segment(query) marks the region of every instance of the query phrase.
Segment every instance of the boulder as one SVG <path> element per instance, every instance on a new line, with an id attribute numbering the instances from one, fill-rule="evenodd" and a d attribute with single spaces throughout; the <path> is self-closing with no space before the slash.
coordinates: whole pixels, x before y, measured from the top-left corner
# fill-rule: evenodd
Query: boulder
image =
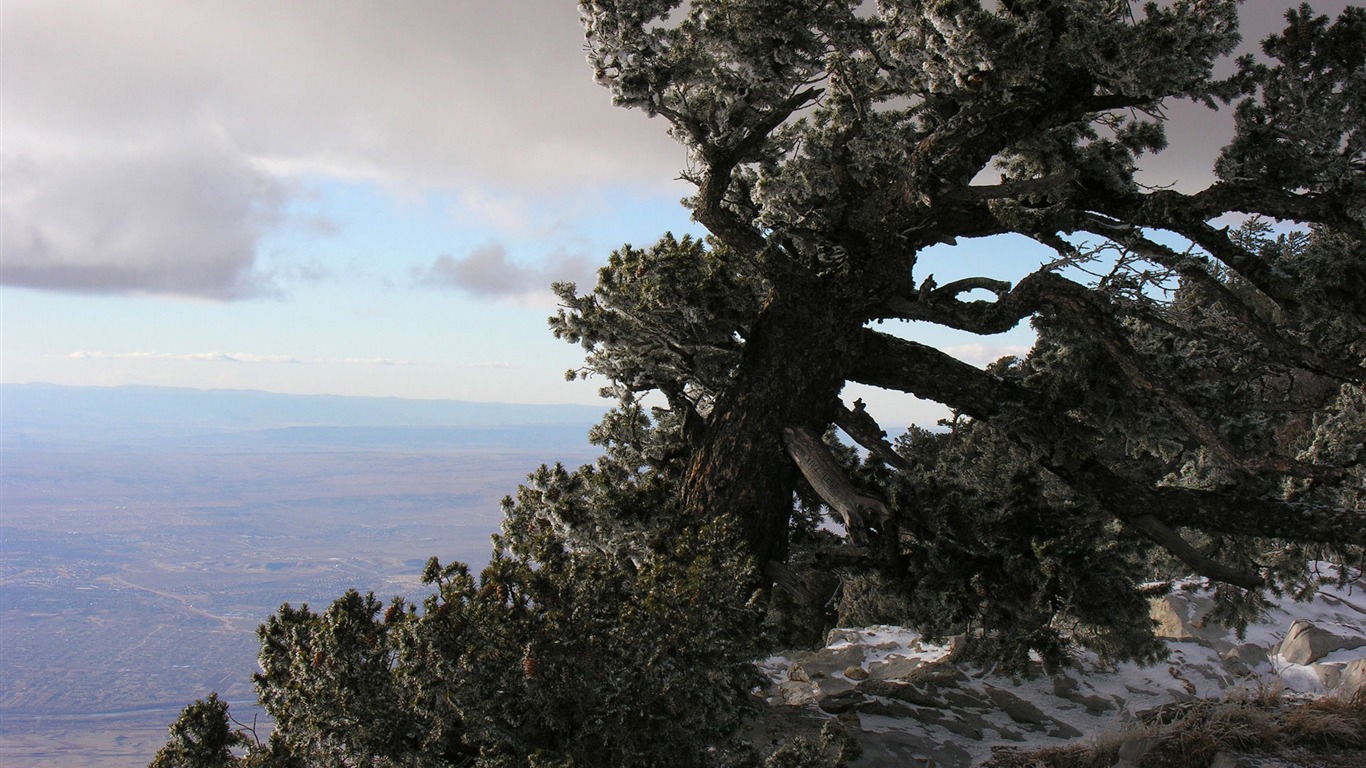
<path id="1" fill-rule="evenodd" d="M 1253 643 L 1243 643 L 1228 650 L 1222 656 L 1223 660 L 1228 663 L 1238 662 L 1249 668 L 1254 668 L 1258 665 L 1269 662 L 1269 657 L 1265 648 Z"/>
<path id="2" fill-rule="evenodd" d="M 1288 663 L 1303 665 L 1308 665 L 1336 651 L 1366 646 L 1366 638 L 1345 638 L 1321 628 L 1305 620 L 1296 620 L 1291 624 L 1286 636 L 1280 646 L 1280 655 Z"/>
<path id="3" fill-rule="evenodd" d="M 1323 664 L 1315 663 L 1310 666 L 1317 676 L 1322 687 L 1326 690 L 1332 690 L 1336 688 L 1341 684 L 1343 675 L 1344 664 Z"/>
<path id="4" fill-rule="evenodd" d="M 818 700 L 817 690 L 814 686 L 801 682 L 789 681 L 778 685 L 778 692 L 783 704 L 790 706 L 804 706 L 815 704 Z"/>
<path id="5" fill-rule="evenodd" d="M 869 679 L 876 680 L 893 680 L 906 678 L 926 663 L 920 658 L 890 657 L 884 661 L 869 666 Z"/>
<path id="6" fill-rule="evenodd" d="M 1159 624 L 1154 631 L 1156 637 L 1172 640 L 1197 642 L 1212 646 L 1227 646 L 1228 629 L 1217 624 L 1207 625 L 1205 619 L 1214 602 L 1208 596 L 1182 591 L 1178 591 L 1150 601 L 1150 617 Z"/>
<path id="7" fill-rule="evenodd" d="M 1341 679 L 1338 686 L 1338 691 L 1343 695 L 1349 697 L 1355 695 L 1360 691 L 1366 690 L 1366 658 L 1359 658 L 1346 664 L 1341 673 Z"/>

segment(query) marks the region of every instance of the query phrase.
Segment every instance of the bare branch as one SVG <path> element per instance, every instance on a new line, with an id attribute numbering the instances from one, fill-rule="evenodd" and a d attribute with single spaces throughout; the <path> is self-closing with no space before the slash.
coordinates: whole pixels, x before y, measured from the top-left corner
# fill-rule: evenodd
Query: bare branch
<path id="1" fill-rule="evenodd" d="M 888 465 L 903 471 L 910 471 L 911 464 L 886 441 L 885 433 L 874 419 L 867 412 L 863 401 L 859 398 L 852 409 L 841 407 L 836 411 L 835 422 L 845 433 Z"/>
<path id="2" fill-rule="evenodd" d="M 853 487 L 824 444 L 806 427 L 790 427 L 783 430 L 783 440 L 788 453 L 813 489 L 834 510 L 840 515 L 850 539 L 858 544 L 867 543 L 869 530 L 886 524 L 893 516 L 883 502 L 863 494 Z"/>

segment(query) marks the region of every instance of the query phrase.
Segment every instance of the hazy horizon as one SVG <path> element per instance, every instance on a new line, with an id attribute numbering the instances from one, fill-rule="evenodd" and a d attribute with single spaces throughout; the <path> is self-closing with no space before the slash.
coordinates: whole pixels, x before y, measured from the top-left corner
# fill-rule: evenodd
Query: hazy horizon
<path id="1" fill-rule="evenodd" d="M 586 437 L 602 408 L 321 396 L 129 386 L 107 388 L 0 384 L 0 622 L 0 762 L 8 768 L 104 768 L 149 762 L 181 707 L 214 691 L 232 703 L 234 714 L 249 719 L 257 713 L 251 682 L 258 648 L 253 630 L 284 602 L 324 608 L 347 589 L 421 598 L 420 574 L 428 557 L 464 561 L 477 571 L 491 555 L 490 535 L 502 524 L 500 501 L 542 462 L 583 463 L 598 455 Z"/>

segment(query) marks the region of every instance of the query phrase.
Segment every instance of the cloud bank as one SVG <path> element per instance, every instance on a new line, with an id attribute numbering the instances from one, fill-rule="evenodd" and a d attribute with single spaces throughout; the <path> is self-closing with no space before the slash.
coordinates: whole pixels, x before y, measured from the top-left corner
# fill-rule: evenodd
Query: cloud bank
<path id="1" fill-rule="evenodd" d="M 463 190 L 467 200 L 564 195 L 591 185 L 665 181 L 672 178 L 682 154 L 657 125 L 612 107 L 607 93 L 590 81 L 574 4 L 524 0 L 474 4 L 413 0 L 398 5 L 341 0 L 160 2 L 89 3 L 76 0 L 13 0 L 0 5 L 0 43 L 6 80 L 0 98 L 6 131 L 0 166 L 6 180 L 0 203 L 5 258 L 0 278 L 7 285 L 70 292 L 171 294 L 220 299 L 244 298 L 270 289 L 257 267 L 257 250 L 288 212 L 291 186 L 300 180 L 367 180 L 394 191 Z"/>
<path id="2" fill-rule="evenodd" d="M 682 165 L 683 154 L 658 122 L 612 107 L 607 94 L 591 82 L 574 3 L 527 0 L 471 3 L 430 0 L 381 3 L 358 0 L 293 0 L 289 2 L 9 0 L 0 4 L 0 46 L 6 83 L 0 91 L 5 137 L 0 166 L 6 180 L 0 202 L 4 257 L 0 283 L 37 289 L 94 293 L 153 293 L 233 300 L 270 290 L 256 263 L 261 243 L 289 210 L 291 184 L 300 180 L 361 180 L 399 191 L 453 190 L 477 211 L 482 201 L 503 201 L 497 214 L 514 224 L 522 213 L 509 197 L 571 196 L 590 185 L 668 185 Z M 1151 183 L 1201 182 L 1228 127 L 1228 109 L 1214 122 L 1203 111 L 1173 130 L 1174 150 L 1160 157 Z M 479 277 L 479 263 L 433 263 L 433 280 L 452 270 L 454 283 L 477 292 L 503 294 L 525 274 Z M 1275 29 L 1286 2 L 1246 8 L 1248 44 Z M 1336 15 L 1346 2 L 1326 0 L 1318 10 Z M 1185 117 L 1190 110 L 1175 104 L 1172 115 Z"/>
<path id="3" fill-rule="evenodd" d="M 100 152 L 72 159 L 5 158 L 0 170 L 7 180 L 0 195 L 0 250 L 4 252 L 3 279 L 9 285 L 74 292 L 163 293 L 230 299 L 254 295 L 265 287 L 254 271 L 257 243 L 264 232 L 281 220 L 286 197 L 282 184 L 230 153 L 202 147 L 164 147 Z"/>

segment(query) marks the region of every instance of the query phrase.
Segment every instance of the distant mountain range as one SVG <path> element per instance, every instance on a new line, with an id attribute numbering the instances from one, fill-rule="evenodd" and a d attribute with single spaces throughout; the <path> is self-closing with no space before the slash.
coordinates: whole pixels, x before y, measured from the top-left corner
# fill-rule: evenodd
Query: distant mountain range
<path id="1" fill-rule="evenodd" d="M 76 387 L 45 384 L 0 384 L 0 449 L 97 445 L 166 446 L 189 444 L 205 447 L 298 447 L 317 444 L 363 447 L 436 447 L 457 439 L 466 444 L 483 436 L 506 442 L 509 431 L 525 432 L 524 439 L 580 436 L 602 417 L 605 407 L 578 405 L 542 405 L 319 395 L 294 395 L 242 390 L 205 390 L 148 386 Z"/>

